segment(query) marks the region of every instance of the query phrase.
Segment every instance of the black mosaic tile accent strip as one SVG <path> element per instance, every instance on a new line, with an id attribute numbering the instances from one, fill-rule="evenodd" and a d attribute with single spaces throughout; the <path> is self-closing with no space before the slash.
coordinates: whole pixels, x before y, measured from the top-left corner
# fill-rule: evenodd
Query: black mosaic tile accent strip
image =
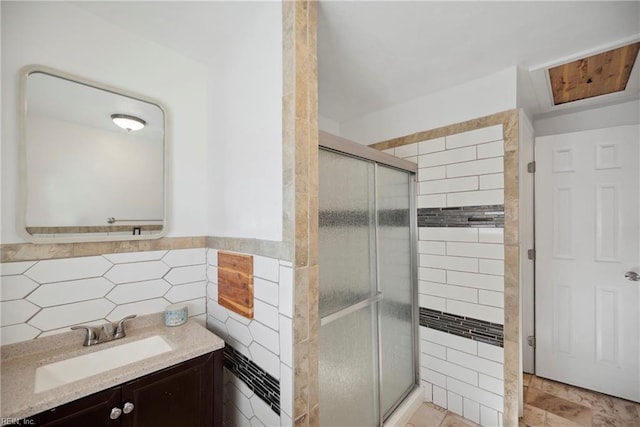
<path id="1" fill-rule="evenodd" d="M 503 333 L 503 325 L 472 318 L 446 313 L 439 311 L 420 307 L 419 310 L 420 325 L 477 341 L 496 346 L 503 347 L 504 334 Z"/>
<path id="2" fill-rule="evenodd" d="M 443 208 L 422 208 L 418 209 L 418 227 L 458 227 L 481 228 L 504 228 L 504 205 L 482 205 L 478 206 L 453 207 Z"/>
<path id="3" fill-rule="evenodd" d="M 350 211 L 345 210 L 343 211 L 319 211 L 319 225 L 323 227 L 345 227 L 360 226 L 364 227 L 373 222 L 374 218 L 366 211 L 358 211 L 354 210 Z M 380 226 L 388 226 L 392 227 L 409 226 L 410 220 L 408 209 L 386 209 L 378 212 L 378 222 Z"/>
<path id="4" fill-rule="evenodd" d="M 340 211 L 325 211 L 321 210 L 319 213 L 319 225 L 323 227 L 340 227 L 363 226 L 367 226 L 374 221 L 367 211 L 359 211 L 355 210 L 347 211 L 348 210 Z"/>
<path id="5" fill-rule="evenodd" d="M 409 209 L 386 209 L 378 212 L 378 222 L 380 226 L 393 227 L 408 227 L 410 223 Z"/>
<path id="6" fill-rule="evenodd" d="M 255 393 L 266 403 L 267 403 L 276 414 L 280 415 L 280 388 L 279 381 L 273 377 L 241 353 L 237 351 L 226 343 L 224 354 L 224 366 L 240 379 Z"/>

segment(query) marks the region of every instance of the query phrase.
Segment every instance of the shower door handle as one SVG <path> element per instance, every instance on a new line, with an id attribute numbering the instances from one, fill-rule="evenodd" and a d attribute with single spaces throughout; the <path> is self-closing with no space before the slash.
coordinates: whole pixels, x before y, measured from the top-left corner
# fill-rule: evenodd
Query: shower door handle
<path id="1" fill-rule="evenodd" d="M 327 315 L 321 318 L 320 322 L 321 326 L 325 325 L 346 316 L 359 310 L 363 308 L 374 304 L 382 300 L 382 293 L 378 292 L 377 294 L 370 297 L 366 299 L 351 305 L 336 312 Z"/>

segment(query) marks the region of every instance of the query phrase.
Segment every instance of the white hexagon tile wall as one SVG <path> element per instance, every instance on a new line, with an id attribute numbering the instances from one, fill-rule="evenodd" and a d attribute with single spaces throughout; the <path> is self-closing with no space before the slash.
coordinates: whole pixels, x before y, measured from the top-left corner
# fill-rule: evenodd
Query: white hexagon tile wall
<path id="1" fill-rule="evenodd" d="M 114 321 L 130 314 L 142 315 L 163 311 L 166 306 L 180 302 L 188 305 L 189 316 L 199 318 L 204 324 L 206 305 L 206 248 L 187 249 L 108 254 L 96 256 L 39 261 L 0 263 L 0 301 L 2 345 L 68 331 L 70 325 L 83 324 L 101 324 L 107 321 Z"/>
<path id="2" fill-rule="evenodd" d="M 293 271 L 291 262 L 254 255 L 254 319 L 247 319 L 217 304 L 217 250 L 204 248 L 120 253 L 65 259 L 4 263 L 0 264 L 0 315 L 2 345 L 69 331 L 70 325 L 83 324 L 92 325 L 117 320 L 130 314 L 142 315 L 163 311 L 167 305 L 180 302 L 188 305 L 189 315 L 207 324 L 208 328 L 226 341 L 225 366 L 225 416 L 229 425 L 291 425 L 293 386 L 292 316 L 293 312 Z"/>
<path id="3" fill-rule="evenodd" d="M 293 297 L 293 271 L 291 262 L 262 256 L 253 255 L 254 305 L 254 319 L 246 318 L 218 304 L 217 299 L 218 291 L 217 250 L 209 249 L 207 255 L 207 327 L 224 339 L 227 345 L 225 356 L 225 415 L 227 425 L 247 425 L 288 426 L 292 425 L 293 370 L 292 329 Z"/>

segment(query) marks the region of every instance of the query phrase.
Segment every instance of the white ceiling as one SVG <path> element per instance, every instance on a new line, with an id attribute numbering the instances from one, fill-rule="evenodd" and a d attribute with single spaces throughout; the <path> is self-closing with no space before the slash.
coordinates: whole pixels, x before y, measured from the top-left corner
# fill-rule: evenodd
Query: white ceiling
<path id="1" fill-rule="evenodd" d="M 320 0 L 318 14 L 319 114 L 339 122 L 350 119 L 497 72 L 516 65 L 528 70 L 578 54 L 605 50 L 621 41 L 640 40 L 640 1 L 606 2 L 580 1 L 525 2 L 521 1 L 474 1 L 470 2 L 448 1 L 334 1 Z M 250 18 L 259 16 L 259 8 L 272 6 L 269 1 L 247 2 L 235 1 L 166 2 L 162 1 L 80 2 L 75 4 L 115 24 L 149 38 L 204 63 L 215 64 L 239 32 L 252 30 Z"/>
<path id="2" fill-rule="evenodd" d="M 429 1 L 411 2 L 396 1 L 374 2 L 337 2 L 321 1 L 319 8 L 319 26 L 318 43 L 320 111 L 323 116 L 339 121 L 355 118 L 380 109 L 491 74 L 515 65 L 528 69 L 579 53 L 605 47 L 627 38 L 640 35 L 640 2 L 576 2 L 483 2 L 433 2 Z"/>

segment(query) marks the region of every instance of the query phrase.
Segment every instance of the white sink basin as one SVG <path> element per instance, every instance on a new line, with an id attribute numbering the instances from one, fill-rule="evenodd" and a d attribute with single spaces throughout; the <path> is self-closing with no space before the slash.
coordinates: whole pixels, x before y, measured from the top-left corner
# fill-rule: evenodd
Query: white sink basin
<path id="1" fill-rule="evenodd" d="M 157 335 L 80 356 L 49 364 L 36 369 L 35 384 L 35 393 L 38 393 L 120 367 L 154 356 L 170 351 L 172 347 L 161 337 Z"/>

